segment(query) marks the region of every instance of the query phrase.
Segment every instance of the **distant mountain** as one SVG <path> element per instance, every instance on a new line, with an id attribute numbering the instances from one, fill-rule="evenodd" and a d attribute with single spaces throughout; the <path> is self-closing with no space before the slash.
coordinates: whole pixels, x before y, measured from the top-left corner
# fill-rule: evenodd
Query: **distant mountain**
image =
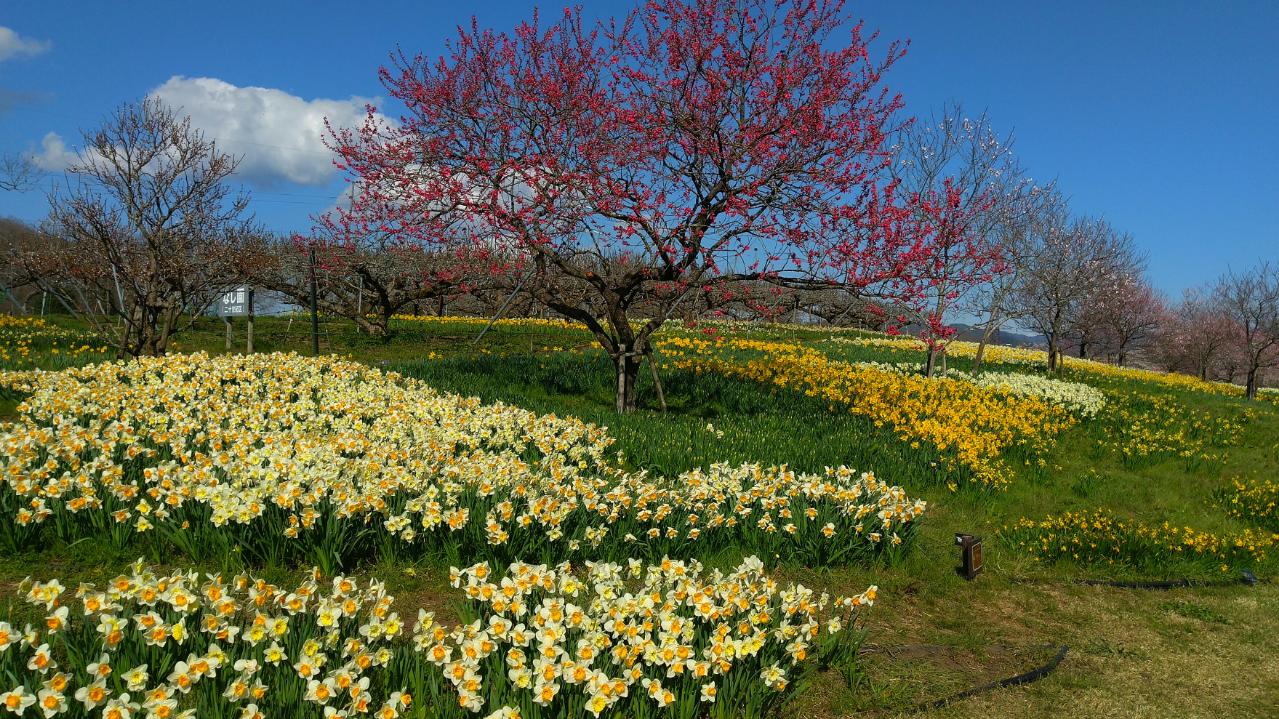
<path id="1" fill-rule="evenodd" d="M 992 336 L 990 344 L 1020 347 L 1046 347 L 1046 340 L 1042 335 L 1034 334 L 1024 334 L 999 330 Z M 976 342 L 981 340 L 983 329 L 979 326 L 975 326 L 962 323 L 953 323 L 949 325 L 957 330 L 956 339 Z M 920 334 L 923 328 L 917 325 L 908 325 L 900 329 L 900 335 L 916 336 Z"/>
<path id="2" fill-rule="evenodd" d="M 1046 345 L 1046 339 L 1040 334 L 1024 334 L 999 330 L 991 338 L 991 344 L 1020 347 L 1041 347 Z M 959 323 L 951 324 L 957 331 L 957 338 L 963 340 L 974 341 L 980 341 L 984 330 L 980 327 Z"/>

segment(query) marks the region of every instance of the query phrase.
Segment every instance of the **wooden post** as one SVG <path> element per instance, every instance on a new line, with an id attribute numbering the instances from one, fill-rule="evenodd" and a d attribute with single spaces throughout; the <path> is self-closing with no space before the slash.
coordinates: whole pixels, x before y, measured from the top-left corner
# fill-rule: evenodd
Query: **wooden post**
<path id="1" fill-rule="evenodd" d="M 661 382 L 654 354 L 649 347 L 644 354 L 648 362 L 652 377 L 656 390 L 661 410 L 664 414 L 668 411 Z"/>
<path id="2" fill-rule="evenodd" d="M 316 256 L 314 244 L 312 244 L 309 253 L 310 285 L 311 321 L 312 329 L 312 345 L 313 355 L 318 357 L 319 353 L 319 333 L 317 299 Z"/>
<path id="3" fill-rule="evenodd" d="M 254 354 L 254 290 L 250 287 L 247 291 L 247 296 L 248 304 L 247 308 L 246 349 L 248 354 Z"/>
<path id="4" fill-rule="evenodd" d="M 533 276 L 534 271 L 531 271 L 520 279 L 513 291 L 507 298 L 472 343 L 472 347 L 478 344 L 489 330 L 502 315 L 514 299 L 527 280 Z"/>
<path id="5" fill-rule="evenodd" d="M 616 370 L 617 376 L 617 381 L 615 407 L 617 413 L 622 414 L 626 412 L 626 394 L 625 390 L 627 353 L 628 349 L 625 343 L 618 342 L 618 347 L 617 366 Z"/>
<path id="6" fill-rule="evenodd" d="M 961 576 L 972 581 L 983 569 L 982 537 L 959 533 L 955 535 L 956 543 L 961 549 L 961 565 L 958 569 Z"/>
<path id="7" fill-rule="evenodd" d="M 230 316 L 224 316 L 224 320 L 226 333 L 225 340 L 225 350 L 229 352 L 232 350 L 233 343 L 232 330 L 232 320 Z"/>

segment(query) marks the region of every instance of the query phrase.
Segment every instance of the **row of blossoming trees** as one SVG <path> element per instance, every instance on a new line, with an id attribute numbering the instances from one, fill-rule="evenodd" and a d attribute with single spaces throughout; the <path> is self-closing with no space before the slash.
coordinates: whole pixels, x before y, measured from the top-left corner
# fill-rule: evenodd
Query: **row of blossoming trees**
<path id="1" fill-rule="evenodd" d="M 1008 326 L 1032 327 L 1048 343 L 1050 371 L 1069 347 L 1126 361 L 1159 334 L 1188 348 L 1199 333 L 1170 329 L 1204 321 L 1192 298 L 1172 313 L 1143 277 L 1143 263 L 1130 238 L 1100 219 L 1074 216 L 1054 184 L 1033 182 L 1013 155 L 1013 138 L 956 105 L 913 119 L 884 78 L 906 49 L 866 31 L 836 1 L 651 0 L 622 18 L 590 23 L 579 9 L 522 23 L 508 34 L 472 26 L 460 28 L 440 58 L 399 53 L 378 73 L 394 110 L 370 107 L 360 127 L 330 127 L 328 142 L 350 185 L 346 204 L 319 217 L 308 237 L 274 238 L 248 220 L 247 203 L 226 185 L 237 163 L 176 113 L 152 99 L 123 108 L 87 140 L 66 192 L 56 195 L 42 241 L 9 239 L 4 281 L 10 290 L 27 284 L 99 325 L 127 355 L 163 353 L 170 337 L 222 288 L 246 279 L 304 302 L 314 287 L 322 311 L 348 317 L 370 334 L 386 335 L 392 314 L 470 300 L 475 311 L 544 309 L 585 324 L 617 368 L 617 410 L 636 407 L 635 381 L 654 334 L 667 320 L 721 314 L 854 320 L 917 333 L 927 342 L 929 374 L 956 333 L 950 324 L 959 313 L 978 316 L 983 345 Z M 1224 359 L 1223 347 L 1247 347 L 1243 373 L 1255 379 L 1274 358 L 1274 320 L 1240 315 L 1249 302 L 1228 302 L 1225 281 L 1215 294 L 1213 327 L 1226 338 L 1210 354 Z"/>

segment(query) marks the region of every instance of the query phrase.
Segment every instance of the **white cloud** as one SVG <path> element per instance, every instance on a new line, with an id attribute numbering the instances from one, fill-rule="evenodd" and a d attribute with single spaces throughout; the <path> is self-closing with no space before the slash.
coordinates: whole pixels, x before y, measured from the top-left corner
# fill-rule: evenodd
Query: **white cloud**
<path id="1" fill-rule="evenodd" d="M 0 26 L 0 62 L 19 56 L 34 56 L 47 51 L 52 47 L 52 43 L 48 41 L 41 41 L 22 37 L 16 32 L 8 27 Z"/>
<path id="2" fill-rule="evenodd" d="M 30 157 L 35 165 L 42 170 L 56 172 L 64 170 L 79 159 L 77 153 L 68 149 L 62 137 L 54 132 L 48 132 L 41 141 L 41 148 L 39 152 L 31 153 Z"/>
<path id="3" fill-rule="evenodd" d="M 243 157 L 238 173 L 241 177 L 267 184 L 290 182 L 306 185 L 324 185 L 334 180 L 333 156 L 323 144 L 326 117 L 334 127 L 353 127 L 363 122 L 369 99 L 357 97 L 341 100 L 319 98 L 307 100 L 277 89 L 254 87 L 240 87 L 215 78 L 191 78 L 175 75 L 151 93 L 191 119 L 193 124 L 203 130 L 208 138 L 216 140 L 221 150 Z"/>

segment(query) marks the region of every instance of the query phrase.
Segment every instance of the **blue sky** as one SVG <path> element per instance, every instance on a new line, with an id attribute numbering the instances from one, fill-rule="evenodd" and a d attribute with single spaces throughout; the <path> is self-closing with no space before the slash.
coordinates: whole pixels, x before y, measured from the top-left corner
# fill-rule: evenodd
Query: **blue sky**
<path id="1" fill-rule="evenodd" d="M 910 52 L 888 76 L 889 86 L 903 93 L 909 112 L 925 114 L 947 100 L 961 100 L 969 111 L 987 110 L 998 127 L 1016 130 L 1018 155 L 1036 178 L 1058 178 L 1077 212 L 1101 215 L 1132 235 L 1149 256 L 1150 279 L 1171 294 L 1263 257 L 1279 261 L 1279 89 L 1279 2 L 900 2 L 877 0 L 849 5 L 884 37 L 911 38 Z M 0 152 L 35 152 L 52 168 L 77 146 L 81 129 L 94 127 L 112 107 L 154 91 L 186 108 L 206 130 L 244 158 L 242 179 L 253 192 L 258 218 L 277 230 L 306 229 L 308 214 L 330 207 L 342 189 L 316 136 L 319 117 L 353 118 L 382 92 L 375 71 L 397 45 L 435 55 L 456 26 L 478 13 L 481 24 L 506 30 L 538 6 L 548 13 L 563 5 L 543 2 L 411 3 L 78 3 L 53 1 L 37 3 L 6 2 L 0 18 Z M 44 195 L 0 193 L 0 213 L 36 221 L 46 212 Z M 622 14 L 630 2 L 588 2 L 589 15 Z"/>

